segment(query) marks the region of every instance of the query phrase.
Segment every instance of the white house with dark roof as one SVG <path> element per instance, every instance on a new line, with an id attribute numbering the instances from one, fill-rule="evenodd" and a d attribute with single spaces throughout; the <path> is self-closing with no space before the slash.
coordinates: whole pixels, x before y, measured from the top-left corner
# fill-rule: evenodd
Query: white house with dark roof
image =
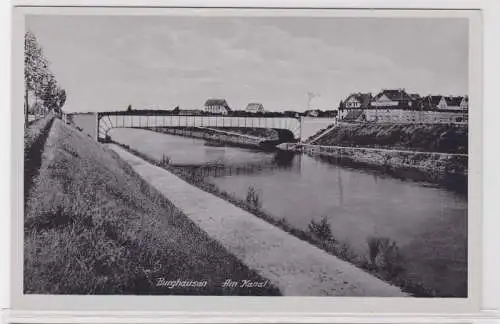
<path id="1" fill-rule="evenodd" d="M 249 103 L 246 108 L 245 111 L 249 113 L 262 113 L 264 112 L 264 108 L 262 104 L 260 103 Z"/>
<path id="2" fill-rule="evenodd" d="M 355 93 L 349 95 L 341 104 L 339 108 L 339 117 L 342 119 L 347 117 L 348 115 L 352 117 L 354 115 L 360 115 L 358 110 L 362 111 L 370 106 L 370 103 L 372 99 L 372 93 L 363 93 L 359 92 Z"/>
<path id="3" fill-rule="evenodd" d="M 414 100 L 404 89 L 383 89 L 380 93 L 376 95 L 371 103 L 371 107 L 382 108 L 389 108 L 410 109 Z"/>
<path id="4" fill-rule="evenodd" d="M 349 109 L 363 109 L 368 107 L 372 98 L 371 93 L 355 93 L 350 95 L 349 95 L 344 102 L 344 108 Z"/>
<path id="5" fill-rule="evenodd" d="M 224 99 L 208 99 L 205 103 L 204 108 L 205 112 L 211 114 L 227 115 L 231 110 L 226 100 Z"/>

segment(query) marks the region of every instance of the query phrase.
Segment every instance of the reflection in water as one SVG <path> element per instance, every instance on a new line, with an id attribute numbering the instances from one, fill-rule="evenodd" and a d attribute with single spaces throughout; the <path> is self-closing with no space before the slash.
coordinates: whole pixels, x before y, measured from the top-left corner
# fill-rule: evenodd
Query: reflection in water
<path id="1" fill-rule="evenodd" d="M 337 168 L 338 185 L 338 189 L 339 195 L 338 194 L 339 200 L 339 205 L 342 206 L 343 204 L 343 196 L 344 194 L 342 182 L 342 178 L 340 170 L 340 168 Z"/>
<path id="2" fill-rule="evenodd" d="M 374 236 L 387 237 L 396 242 L 408 259 L 411 267 L 410 272 L 419 281 L 435 283 L 441 295 L 459 295 L 466 291 L 467 265 L 466 253 L 467 239 L 467 196 L 423 182 L 405 181 L 383 173 L 364 170 L 353 166 L 339 165 L 338 161 L 294 154 L 290 152 L 267 152 L 231 147 L 204 146 L 206 141 L 138 130 L 116 130 L 111 133 L 113 139 L 160 160 L 163 154 L 168 154 L 173 164 L 198 168 L 218 188 L 244 200 L 249 187 L 253 186 L 261 198 L 263 210 L 278 219 L 283 218 L 294 227 L 307 230 L 310 221 L 327 217 L 335 238 L 348 243 L 360 254 L 367 254 L 367 237 Z"/>
<path id="3" fill-rule="evenodd" d="M 275 153 L 274 158 L 274 163 L 279 167 L 283 168 L 292 167 L 294 158 L 297 156 L 294 152 L 286 151 L 282 151 L 280 150 Z M 300 161 L 300 155 L 299 157 L 298 155 L 299 159 Z M 300 162 L 298 164 L 300 167 Z"/>

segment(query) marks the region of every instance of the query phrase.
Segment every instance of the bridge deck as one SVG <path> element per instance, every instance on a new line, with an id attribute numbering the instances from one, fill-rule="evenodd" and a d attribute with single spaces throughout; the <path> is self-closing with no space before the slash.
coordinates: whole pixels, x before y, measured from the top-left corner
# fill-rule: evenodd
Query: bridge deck
<path id="1" fill-rule="evenodd" d="M 149 114 L 143 115 L 111 112 L 113 113 L 101 113 L 97 114 L 98 134 L 98 139 L 102 139 L 106 137 L 108 130 L 115 128 L 138 128 L 161 127 L 227 127 L 250 128 L 271 128 L 287 130 L 291 132 L 295 139 L 300 139 L 301 133 L 301 121 L 295 118 L 283 117 L 244 117 L 222 116 L 195 116 L 173 115 L 160 114 L 156 115 Z"/>

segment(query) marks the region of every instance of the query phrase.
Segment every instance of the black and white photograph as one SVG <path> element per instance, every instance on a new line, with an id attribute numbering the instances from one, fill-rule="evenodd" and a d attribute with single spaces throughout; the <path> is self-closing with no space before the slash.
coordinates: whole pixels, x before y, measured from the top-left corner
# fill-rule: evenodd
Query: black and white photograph
<path id="1" fill-rule="evenodd" d="M 470 19 L 462 15 L 437 16 L 401 15 L 342 15 L 272 14 L 272 9 L 260 15 L 220 14 L 214 9 L 207 14 L 182 13 L 158 14 L 27 14 L 24 18 L 24 87 L 21 100 L 24 104 L 24 136 L 22 250 L 22 292 L 26 295 L 150 295 L 371 297 L 430 298 L 470 298 L 470 143 L 469 122 L 474 111 L 480 111 L 470 85 Z"/>

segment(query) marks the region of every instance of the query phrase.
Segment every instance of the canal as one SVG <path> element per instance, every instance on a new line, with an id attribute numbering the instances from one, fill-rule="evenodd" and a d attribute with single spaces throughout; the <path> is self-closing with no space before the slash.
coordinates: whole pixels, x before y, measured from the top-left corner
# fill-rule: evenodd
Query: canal
<path id="1" fill-rule="evenodd" d="M 358 253 L 367 254 L 367 238 L 372 237 L 386 237 L 396 242 L 406 260 L 411 277 L 435 289 L 440 296 L 465 296 L 467 291 L 467 200 L 465 196 L 427 183 L 401 180 L 375 171 L 363 170 L 333 164 L 311 156 L 278 152 L 268 152 L 232 147 L 214 145 L 203 140 L 131 129 L 117 129 L 110 132 L 113 140 L 127 145 L 155 159 L 160 160 L 167 155 L 172 165 L 189 165 L 215 163 L 233 167 L 236 171 L 207 173 L 208 180 L 221 189 L 241 199 L 245 199 L 249 188 L 253 186 L 261 199 L 263 209 L 277 219 L 283 218 L 291 225 L 305 230 L 311 221 L 327 216 L 334 238 L 347 243 Z"/>
<path id="2" fill-rule="evenodd" d="M 277 219 L 283 218 L 294 227 L 305 230 L 311 221 L 327 217 L 334 237 L 347 244 L 360 255 L 368 255 L 367 238 L 372 237 L 386 237 L 396 242 L 407 263 L 406 268 L 411 278 L 435 290 L 439 296 L 465 297 L 467 293 L 467 196 L 428 183 L 398 179 L 379 172 L 335 164 L 315 157 L 285 152 L 270 152 L 216 145 L 203 140 L 131 129 L 116 129 L 109 132 L 113 139 L 158 160 L 167 155 L 172 165 L 189 165 L 222 164 L 229 168 L 224 171 L 207 172 L 207 179 L 221 189 L 241 199 L 245 199 L 249 188 L 253 187 L 259 195 L 264 210 Z M 84 115 L 74 119 L 76 123 L 86 130 L 95 123 L 91 116 Z"/>

